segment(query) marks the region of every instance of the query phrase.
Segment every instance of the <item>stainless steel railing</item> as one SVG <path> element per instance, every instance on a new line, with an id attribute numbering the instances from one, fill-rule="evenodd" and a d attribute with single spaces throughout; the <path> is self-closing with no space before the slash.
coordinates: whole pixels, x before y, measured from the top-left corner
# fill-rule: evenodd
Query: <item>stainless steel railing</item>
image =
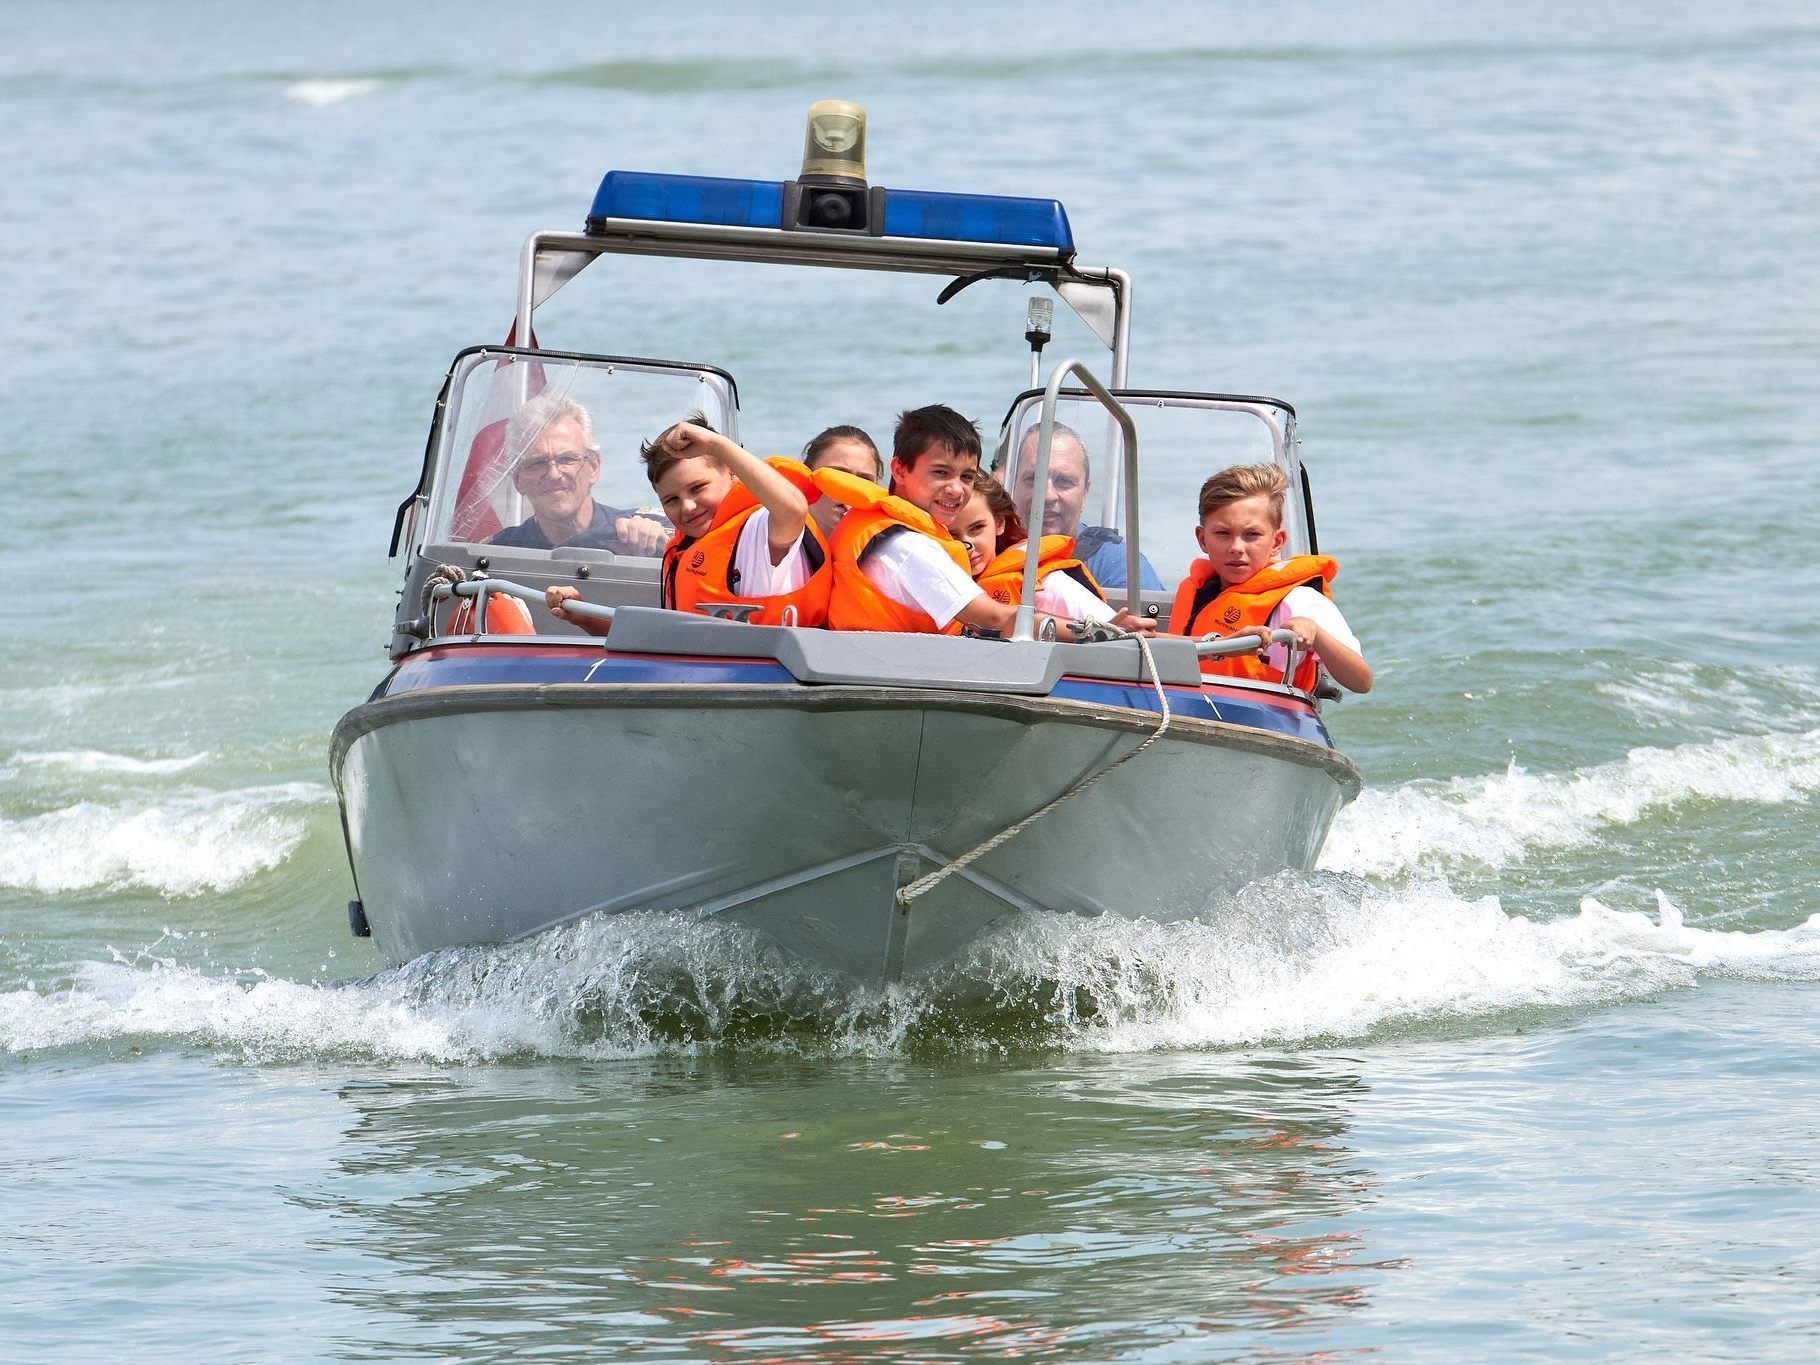
<path id="1" fill-rule="evenodd" d="M 1257 631 L 1250 630 L 1228 637 L 1199 637 L 1194 644 L 1197 658 L 1215 658 L 1258 651 Z M 1294 632 L 1284 629 L 1273 629 L 1268 632 L 1269 642 L 1288 646 L 1282 680 L 1285 685 L 1290 685 L 1299 659 L 1297 638 Z"/>
<path id="2" fill-rule="evenodd" d="M 542 605 L 546 600 L 545 592 L 503 579 L 476 577 L 455 583 L 441 582 L 435 585 L 430 596 L 438 603 L 454 597 L 474 599 L 473 619 L 477 627 L 485 624 L 487 598 L 496 594 L 514 597 L 534 605 Z M 573 599 L 564 604 L 564 610 L 574 615 L 611 622 L 615 613 L 614 608 Z M 485 630 L 475 629 L 471 634 L 486 634 Z"/>

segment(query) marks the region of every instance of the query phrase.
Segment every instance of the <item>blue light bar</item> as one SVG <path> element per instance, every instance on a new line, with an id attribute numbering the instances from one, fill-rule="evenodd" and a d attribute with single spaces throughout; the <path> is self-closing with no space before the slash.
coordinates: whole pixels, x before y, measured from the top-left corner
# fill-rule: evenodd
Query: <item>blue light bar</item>
<path id="1" fill-rule="evenodd" d="M 883 197 L 882 223 L 874 220 L 872 232 L 889 237 L 1051 248 L 1072 254 L 1074 246 L 1064 206 L 1054 200 L 881 189 L 870 190 L 875 211 L 879 195 Z M 778 182 L 617 171 L 605 175 L 590 209 L 589 222 L 612 219 L 781 229 L 798 225 L 784 223 L 786 184 Z"/>
<path id="2" fill-rule="evenodd" d="M 781 228 L 784 184 L 777 182 L 619 171 L 609 171 L 602 180 L 590 211 L 590 219 L 619 218 L 657 221 Z"/>
<path id="3" fill-rule="evenodd" d="M 1075 246 L 1063 204 L 1054 200 L 895 190 L 886 190 L 883 232 L 889 236 L 1059 248 L 1072 253 Z"/>

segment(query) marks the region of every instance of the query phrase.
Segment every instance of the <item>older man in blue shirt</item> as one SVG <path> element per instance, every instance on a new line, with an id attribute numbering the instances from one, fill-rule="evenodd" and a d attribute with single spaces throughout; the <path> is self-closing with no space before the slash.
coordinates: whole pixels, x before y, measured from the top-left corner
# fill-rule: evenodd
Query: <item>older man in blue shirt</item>
<path id="1" fill-rule="evenodd" d="M 534 515 L 493 535 L 489 543 L 516 548 L 547 549 L 565 547 L 606 549 L 623 554 L 654 556 L 660 553 L 670 528 L 657 518 L 603 505 L 591 496 L 600 472 L 600 456 L 588 410 L 562 393 L 548 392 L 529 399 L 513 416 L 506 431 L 506 448 L 516 453 L 509 470 L 517 491 L 530 503 Z"/>

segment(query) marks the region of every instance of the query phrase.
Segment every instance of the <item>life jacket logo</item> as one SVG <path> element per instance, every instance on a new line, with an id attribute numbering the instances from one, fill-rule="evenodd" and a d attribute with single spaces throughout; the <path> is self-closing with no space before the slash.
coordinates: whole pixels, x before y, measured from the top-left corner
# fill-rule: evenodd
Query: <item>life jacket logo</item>
<path id="1" fill-rule="evenodd" d="M 1011 596 L 1009 590 L 1005 588 L 996 588 L 991 594 L 994 599 L 1002 604 L 1011 604 Z"/>
<path id="2" fill-rule="evenodd" d="M 1229 606 L 1222 614 L 1221 619 L 1224 624 L 1230 626 L 1238 624 L 1242 617 L 1242 611 L 1236 606 Z"/>
<path id="3" fill-rule="evenodd" d="M 689 568 L 692 570 L 700 570 L 705 562 L 705 552 L 698 548 L 692 555 L 689 562 Z"/>

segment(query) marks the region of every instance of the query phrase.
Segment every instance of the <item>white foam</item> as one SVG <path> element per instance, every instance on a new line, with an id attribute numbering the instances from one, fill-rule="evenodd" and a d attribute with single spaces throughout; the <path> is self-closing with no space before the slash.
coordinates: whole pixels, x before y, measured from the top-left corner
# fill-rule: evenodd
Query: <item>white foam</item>
<path id="1" fill-rule="evenodd" d="M 1805 801 L 1820 784 L 1820 729 L 1799 733 L 1730 738 L 1669 748 L 1637 748 L 1621 760 L 1564 774 L 1530 774 L 1513 762 L 1504 773 L 1439 781 L 1423 780 L 1384 790 L 1368 790 L 1336 819 L 1321 860 L 1322 868 L 1378 877 L 1396 876 L 1421 868 L 1475 863 L 1499 868 L 1534 849 L 1582 846 L 1597 842 L 1605 829 L 1631 824 L 1649 814 L 1695 800 L 1735 801 L 1769 805 Z"/>
<path id="2" fill-rule="evenodd" d="M 600 917 L 516 945 L 442 953 L 360 983 L 329 985 L 211 973 L 151 954 L 86 967 L 68 989 L 0 994 L 0 1047 L 15 1052 L 136 1038 L 223 1048 L 256 1059 L 333 1054 L 473 1062 L 517 1055 L 617 1057 L 714 1045 L 878 1055 L 918 1047 L 1038 1045 L 1097 1051 L 1296 1043 L 1358 1037 L 1433 1021 L 1605 1003 L 1692 986 L 1705 976 L 1820 981 L 1820 914 L 1793 929 L 1750 932 L 1692 929 L 1665 895 L 1654 917 L 1585 900 L 1574 917 L 1544 922 L 1507 915 L 1493 898 L 1466 901 L 1439 885 L 1394 894 L 1346 876 L 1274 878 L 1202 921 L 1173 924 L 1054 916 L 1014 920 L 955 969 L 878 994 L 782 960 L 755 936 L 719 922 L 656 914 Z"/>
<path id="3" fill-rule="evenodd" d="M 382 87 L 383 81 L 369 78 L 318 78 L 298 81 L 285 88 L 285 97 L 290 101 L 312 107 L 324 107 L 373 93 Z"/>
<path id="4" fill-rule="evenodd" d="M 788 1009 L 788 998 L 827 979 L 790 968 L 731 926 L 656 914 L 606 917 L 564 927 L 527 943 L 443 952 L 358 983 L 305 983 L 272 978 L 263 973 L 215 975 L 177 961 L 182 935 L 173 933 L 132 957 L 85 965 L 69 988 L 48 993 L 26 990 L 0 994 L 0 1047 L 16 1052 L 137 1038 L 166 1038 L 231 1049 L 254 1059 L 347 1054 L 469 1062 L 523 1054 L 625 1056 L 689 1042 L 680 1036 L 715 1038 L 737 1031 L 752 1010 Z"/>
<path id="5" fill-rule="evenodd" d="M 1205 923 L 1133 926 L 1110 921 L 1041 921 L 992 963 L 998 982 L 1041 979 L 1070 984 L 1052 1006 L 1070 1043 L 1111 1051 L 1361 1037 L 1390 1025 L 1602 1003 L 1693 985 L 1702 976 L 1733 975 L 1775 979 L 1820 980 L 1820 914 L 1790 931 L 1722 932 L 1688 928 L 1672 903 L 1658 892 L 1658 917 L 1613 910 L 1588 897 L 1570 920 L 1538 921 L 1507 915 L 1493 897 L 1467 902 L 1438 885 L 1395 895 L 1339 880 L 1322 892 L 1287 878 L 1242 896 L 1231 910 Z"/>
<path id="6" fill-rule="evenodd" d="M 248 980 L 212 975 L 170 963 L 114 964 L 88 964 L 70 989 L 45 996 L 26 990 L 0 994 L 0 1043 L 15 1053 L 127 1038 L 176 1038 L 189 1043 L 237 1049 L 256 1058 L 355 1052 L 450 1058 L 476 1054 L 479 1048 L 435 1012 L 408 1008 L 357 990 L 340 990 L 279 979 Z"/>
<path id="7" fill-rule="evenodd" d="M 190 793 L 159 797 L 158 804 L 84 802 L 22 819 L 0 819 L 0 885 L 52 894 L 91 889 L 145 887 L 173 897 L 228 890 L 281 863 L 304 839 L 308 826 L 295 808 L 325 804 L 333 795 L 320 784 L 294 783 L 219 793 Z"/>
<path id="8" fill-rule="evenodd" d="M 134 775 L 168 775 L 184 771 L 206 761 L 211 756 L 207 752 L 186 756 L 157 759 L 148 759 L 90 749 L 39 752 L 21 751 L 12 758 L 13 766 L 62 769 L 80 772 L 112 773 Z"/>

